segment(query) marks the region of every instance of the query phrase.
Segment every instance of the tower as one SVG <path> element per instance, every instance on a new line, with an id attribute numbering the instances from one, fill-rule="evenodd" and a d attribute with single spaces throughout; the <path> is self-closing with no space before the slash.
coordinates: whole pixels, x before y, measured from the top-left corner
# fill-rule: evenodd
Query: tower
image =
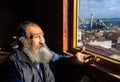
<path id="1" fill-rule="evenodd" d="M 92 30 L 93 24 L 93 14 L 91 13 L 90 25 L 90 29 Z"/>

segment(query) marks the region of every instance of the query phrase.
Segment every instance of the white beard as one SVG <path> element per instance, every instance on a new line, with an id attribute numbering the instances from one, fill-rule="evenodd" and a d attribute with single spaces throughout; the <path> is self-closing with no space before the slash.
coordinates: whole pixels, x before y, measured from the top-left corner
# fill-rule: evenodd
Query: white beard
<path id="1" fill-rule="evenodd" d="M 23 51 L 25 52 L 32 62 L 38 62 L 44 64 L 44 63 L 48 63 L 52 58 L 52 54 L 48 47 L 47 47 L 45 43 L 44 46 L 41 47 L 41 45 L 34 51 L 32 51 L 28 48 L 30 47 L 23 47 Z M 42 45 L 43 45 L 43 44 L 42 43 Z"/>

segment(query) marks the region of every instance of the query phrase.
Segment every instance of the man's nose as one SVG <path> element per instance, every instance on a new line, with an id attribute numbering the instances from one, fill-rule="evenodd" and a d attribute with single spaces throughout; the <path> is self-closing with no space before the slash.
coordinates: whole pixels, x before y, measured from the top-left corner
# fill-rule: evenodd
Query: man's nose
<path id="1" fill-rule="evenodd" d="M 41 37 L 40 35 L 39 39 L 39 43 L 43 43 L 41 44 L 45 43 L 44 37 Z"/>

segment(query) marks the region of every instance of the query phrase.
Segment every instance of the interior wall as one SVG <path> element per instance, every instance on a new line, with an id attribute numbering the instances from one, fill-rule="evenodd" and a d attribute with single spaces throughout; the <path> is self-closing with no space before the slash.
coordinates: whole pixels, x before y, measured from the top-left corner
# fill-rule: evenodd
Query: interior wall
<path id="1" fill-rule="evenodd" d="M 18 0 L 0 0 L 0 20 L 1 18 L 0 27 L 0 46 L 9 45 L 12 41 L 12 35 L 13 37 L 16 33 L 17 28 L 20 22 L 27 21 L 32 21 L 38 23 L 42 28 L 45 33 L 45 36 L 46 42 L 51 49 L 58 52 L 61 51 L 62 51 L 62 22 L 63 16 L 62 18 L 63 12 L 62 8 L 63 6 L 63 1 L 61 0 Z"/>
<path id="2" fill-rule="evenodd" d="M 16 28 L 17 16 L 15 12 L 16 8 L 15 10 L 15 2 L 12 0 L 9 1 L 5 0 L 0 0 L 0 46 L 6 45 L 10 43 L 11 41 L 12 36 L 14 33 L 13 29 L 14 30 Z"/>

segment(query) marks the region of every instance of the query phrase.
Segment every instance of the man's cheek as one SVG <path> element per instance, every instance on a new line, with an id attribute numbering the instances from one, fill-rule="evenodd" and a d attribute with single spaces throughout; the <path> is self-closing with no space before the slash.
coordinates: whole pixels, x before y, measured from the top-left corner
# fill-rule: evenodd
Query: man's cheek
<path id="1" fill-rule="evenodd" d="M 36 50 L 38 45 L 36 43 L 32 43 L 32 50 Z"/>

